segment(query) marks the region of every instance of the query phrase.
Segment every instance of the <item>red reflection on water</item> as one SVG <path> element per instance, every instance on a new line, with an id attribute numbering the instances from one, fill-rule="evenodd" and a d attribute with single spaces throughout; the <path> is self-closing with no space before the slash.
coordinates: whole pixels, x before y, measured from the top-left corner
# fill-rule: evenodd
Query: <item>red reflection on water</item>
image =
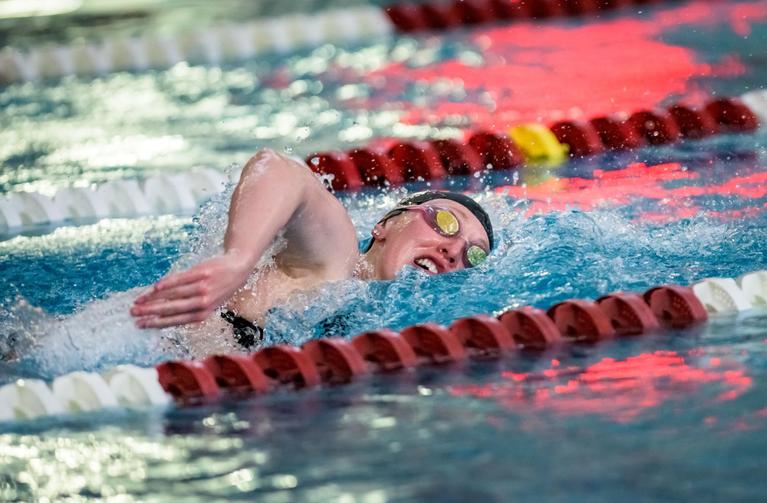
<path id="1" fill-rule="evenodd" d="M 714 401 L 732 400 L 744 393 L 752 385 L 752 380 L 738 365 L 731 368 L 722 368 L 722 361 L 708 361 L 710 369 L 689 365 L 681 355 L 671 351 L 656 351 L 620 360 L 605 358 L 583 369 L 575 367 L 560 369 L 553 368 L 533 373 L 503 372 L 502 377 L 508 382 L 499 384 L 453 386 L 449 391 L 456 396 L 469 396 L 495 400 L 511 409 L 528 411 L 545 410 L 566 415 L 585 414 L 600 414 L 621 422 L 628 421 L 649 410 L 677 397 L 694 393 L 706 385 L 717 385 L 722 389 Z"/>
<path id="2" fill-rule="evenodd" d="M 764 211 L 765 206 L 754 204 L 767 196 L 767 171 L 733 177 L 723 182 L 704 186 L 679 184 L 688 181 L 694 184 L 700 177 L 699 173 L 688 171 L 679 163 L 669 163 L 651 166 L 641 163 L 634 163 L 622 169 L 608 171 L 594 170 L 592 179 L 548 177 L 534 185 L 510 185 L 497 187 L 495 191 L 514 198 L 530 200 L 530 204 L 526 211 L 528 215 L 558 211 L 575 207 L 585 210 L 611 205 L 625 205 L 639 198 L 656 202 L 662 211 L 646 211 L 637 217 L 642 220 L 669 221 L 691 217 L 701 213 L 723 219 L 729 219 L 756 215 Z M 702 196 L 719 196 L 739 199 L 750 206 L 741 209 L 717 210 L 704 210 L 694 199 Z"/>
<path id="3" fill-rule="evenodd" d="M 584 26 L 565 26 L 547 23 L 520 23 L 474 30 L 471 41 L 482 55 L 479 63 L 466 58 L 434 62 L 418 68 L 411 68 L 405 63 L 391 63 L 367 75 L 367 81 L 375 91 L 376 97 L 366 102 L 369 107 L 392 106 L 392 101 L 401 101 L 397 108 L 408 108 L 402 121 L 408 123 L 439 123 L 448 118 L 456 118 L 475 127 L 502 129 L 522 121 L 550 121 L 651 108 L 672 95 L 683 95 L 687 101 L 698 101 L 707 94 L 692 80 L 698 77 L 716 75 L 735 76 L 745 72 L 745 67 L 736 55 L 728 55 L 719 63 L 708 64 L 697 59 L 694 51 L 659 40 L 661 34 L 682 25 L 695 25 L 697 29 L 725 24 L 738 33 L 747 33 L 754 22 L 767 19 L 767 9 L 762 1 L 728 7 L 707 2 L 696 2 L 685 6 L 659 11 L 645 18 L 622 18 L 591 22 Z M 438 83 L 448 81 L 458 83 L 468 96 L 460 101 L 440 95 Z M 414 81 L 435 86 L 415 103 L 403 101 L 406 91 Z"/>

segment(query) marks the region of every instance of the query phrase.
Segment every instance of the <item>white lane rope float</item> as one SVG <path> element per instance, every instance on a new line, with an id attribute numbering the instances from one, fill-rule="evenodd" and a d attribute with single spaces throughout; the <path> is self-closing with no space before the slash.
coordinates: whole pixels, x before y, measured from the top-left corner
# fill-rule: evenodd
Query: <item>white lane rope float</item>
<path id="1" fill-rule="evenodd" d="M 108 370 L 102 375 L 90 372 L 77 371 L 55 378 L 50 385 L 40 379 L 20 379 L 12 383 L 0 387 L 0 421 L 10 421 L 30 419 L 44 416 L 68 414 L 122 407 L 135 407 L 164 406 L 171 402 L 170 396 L 164 391 L 159 383 L 157 370 L 153 368 L 144 368 L 131 365 L 121 365 Z"/>
<path id="2" fill-rule="evenodd" d="M 384 11 L 377 7 L 362 6 L 351 8 L 329 10 L 312 15 L 296 14 L 257 20 L 246 23 L 234 23 L 203 28 L 195 31 L 172 34 L 160 33 L 148 33 L 131 37 L 119 37 L 97 41 L 78 41 L 62 45 L 49 44 L 26 48 L 8 46 L 0 50 L 0 84 L 74 76 L 103 75 L 118 71 L 142 71 L 152 68 L 158 69 L 169 68 L 182 61 L 194 64 L 217 64 L 247 60 L 258 55 L 274 53 L 289 53 L 299 49 L 317 47 L 326 43 L 354 43 L 392 34 L 396 29 Z"/>
<path id="3" fill-rule="evenodd" d="M 142 181 L 128 179 L 111 181 L 96 187 L 68 187 L 59 189 L 52 197 L 32 192 L 14 192 L 0 198 L 0 236 L 26 231 L 44 225 L 71 223 L 103 218 L 122 218 L 166 214 L 192 214 L 203 201 L 224 190 L 230 181 L 224 173 L 210 168 L 202 168 L 183 173 L 163 173 L 154 175 Z"/>

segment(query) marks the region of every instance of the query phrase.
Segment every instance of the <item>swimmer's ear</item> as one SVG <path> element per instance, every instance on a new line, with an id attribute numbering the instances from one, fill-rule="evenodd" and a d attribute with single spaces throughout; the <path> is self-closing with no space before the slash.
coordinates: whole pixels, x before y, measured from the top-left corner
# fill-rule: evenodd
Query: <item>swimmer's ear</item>
<path id="1" fill-rule="evenodd" d="M 397 220 L 395 217 L 401 218 L 399 214 L 388 216 L 385 217 L 377 223 L 375 225 L 371 231 L 371 234 L 375 240 L 381 241 L 385 240 L 392 227 Z"/>
<path id="2" fill-rule="evenodd" d="M 379 222 L 375 225 L 371 231 L 371 234 L 374 239 L 378 241 L 384 241 L 388 233 L 388 229 L 386 225 L 387 221 Z"/>

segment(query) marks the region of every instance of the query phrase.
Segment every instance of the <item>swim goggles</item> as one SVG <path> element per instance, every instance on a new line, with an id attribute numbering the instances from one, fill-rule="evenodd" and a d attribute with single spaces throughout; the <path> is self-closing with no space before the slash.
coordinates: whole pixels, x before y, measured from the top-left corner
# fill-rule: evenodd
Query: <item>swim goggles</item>
<path id="1" fill-rule="evenodd" d="M 460 231 L 460 222 L 457 216 L 450 210 L 434 206 L 416 205 L 394 207 L 381 221 L 385 221 L 392 217 L 405 211 L 418 211 L 429 225 L 439 234 L 446 237 L 456 237 Z M 468 268 L 477 266 L 486 260 L 488 253 L 485 249 L 478 245 L 467 242 L 464 247 L 462 255 L 464 266 Z"/>

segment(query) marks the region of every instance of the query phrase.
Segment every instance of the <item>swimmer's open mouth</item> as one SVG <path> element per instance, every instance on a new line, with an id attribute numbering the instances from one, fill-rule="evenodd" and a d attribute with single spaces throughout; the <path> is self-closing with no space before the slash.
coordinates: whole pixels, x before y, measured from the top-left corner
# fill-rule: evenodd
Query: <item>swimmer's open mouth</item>
<path id="1" fill-rule="evenodd" d="M 432 274 L 437 274 L 440 272 L 436 262 L 431 259 L 427 257 L 419 257 L 414 260 L 414 264 L 418 267 Z"/>

